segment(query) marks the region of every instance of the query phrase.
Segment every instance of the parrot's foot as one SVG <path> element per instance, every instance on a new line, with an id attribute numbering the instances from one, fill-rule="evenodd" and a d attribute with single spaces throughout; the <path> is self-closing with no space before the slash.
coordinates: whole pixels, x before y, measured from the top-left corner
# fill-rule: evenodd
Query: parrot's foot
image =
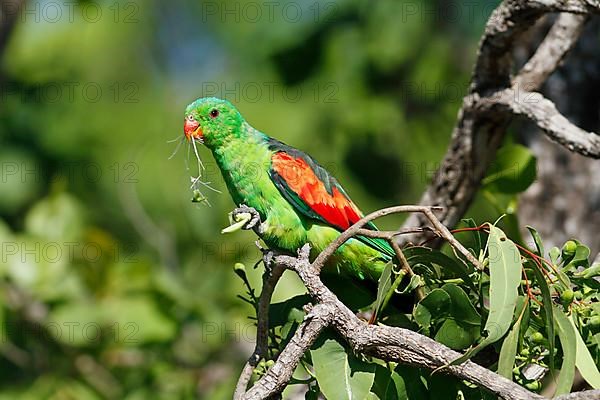
<path id="1" fill-rule="evenodd" d="M 230 226 L 222 230 L 222 233 L 230 233 L 240 229 L 249 230 L 253 230 L 260 235 L 263 230 L 259 213 L 255 209 L 244 204 L 243 204 L 236 208 L 229 214 Z"/>
<path id="2" fill-rule="evenodd" d="M 259 213 L 255 209 L 244 204 L 242 204 L 233 210 L 231 214 L 233 220 L 241 220 L 240 216 L 245 213 L 246 214 L 250 214 L 251 217 L 249 221 L 244 225 L 241 228 L 245 230 L 249 230 L 253 229 L 258 226 L 261 222 Z"/>

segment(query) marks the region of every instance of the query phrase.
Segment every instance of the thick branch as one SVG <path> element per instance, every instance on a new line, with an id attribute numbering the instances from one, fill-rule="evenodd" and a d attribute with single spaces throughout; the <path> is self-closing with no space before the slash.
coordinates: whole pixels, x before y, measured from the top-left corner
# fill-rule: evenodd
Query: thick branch
<path id="1" fill-rule="evenodd" d="M 246 393 L 241 397 L 245 400 L 266 399 L 275 394 L 279 393 L 285 388 L 304 353 L 309 349 L 323 329 L 330 324 L 331 318 L 335 309 L 329 304 L 324 303 L 316 306 L 308 313 L 303 321 L 286 347 L 280 354 L 275 363 L 259 381 Z"/>
<path id="2" fill-rule="evenodd" d="M 355 351 L 370 355 L 389 361 L 393 361 L 433 370 L 449 363 L 462 355 L 433 340 L 415 332 L 405 329 L 392 327 L 368 325 L 357 317 L 322 283 L 318 274 L 319 266 L 311 263 L 308 259 L 309 248 L 307 244 L 299 252 L 299 257 L 293 257 L 282 255 L 275 257 L 275 261 L 297 272 L 312 297 L 320 303 L 328 305 L 326 315 L 330 316 L 332 325 L 337 332 L 346 340 Z M 513 400 L 534 399 L 543 399 L 543 397 L 529 392 L 517 384 L 499 376 L 491 371 L 470 361 L 460 365 L 448 367 L 445 372 L 469 381 L 505 399 Z M 260 380 L 255 386 L 262 386 Z M 269 392 L 270 396 L 276 392 Z M 313 318 L 316 308 L 312 314 Z"/>
<path id="3" fill-rule="evenodd" d="M 515 1 L 505 0 L 493 13 L 489 19 L 483 36 L 480 42 L 478 55 L 471 82 L 470 92 L 463 100 L 452 135 L 451 143 L 439 169 L 421 199 L 420 204 L 426 206 L 440 205 L 445 209 L 440 215 L 441 222 L 446 226 L 455 226 L 470 205 L 488 168 L 505 136 L 514 111 L 506 107 L 493 108 L 493 112 L 482 112 L 481 102 L 488 101 L 487 96 L 512 87 L 511 74 L 514 63 L 512 53 L 516 44 L 523 35 L 540 17 L 550 12 L 567 12 L 581 14 L 598 13 L 598 1 Z M 560 16 L 534 55 L 514 81 L 517 87 L 525 87 L 530 91 L 535 91 L 556 67 L 578 38 L 585 20 L 583 16 L 567 17 Z M 419 215 L 410 215 L 403 227 L 417 227 L 426 225 L 426 219 Z M 400 243 L 424 241 L 425 236 L 421 234 L 398 237 Z M 579 141 L 571 148 L 584 150 L 586 141 Z M 560 137 L 555 130 L 551 129 L 557 142 Z"/>
<path id="4" fill-rule="evenodd" d="M 559 16 L 542 42 L 538 47 L 534 54 L 522 68 L 513 80 L 512 86 L 518 89 L 534 91 L 541 86 L 554 71 L 563 59 L 567 52 L 572 48 L 579 37 L 588 18 L 586 15 L 580 15 L 565 13 L 559 15 Z"/>
<path id="5" fill-rule="evenodd" d="M 600 136 L 594 133 L 588 132 L 580 128 L 572 123 L 557 110 L 553 102 L 546 98 L 541 94 L 536 92 L 518 91 L 511 89 L 507 89 L 491 97 L 490 102 L 487 106 L 494 107 L 495 105 L 504 106 L 516 115 L 525 116 L 537 125 L 550 139 L 572 151 L 596 159 L 600 158 Z"/>
<path id="6" fill-rule="evenodd" d="M 244 399 L 264 399 L 280 393 L 291 376 L 303 354 L 307 351 L 323 329 L 330 325 L 347 341 L 354 351 L 389 361 L 393 361 L 433 370 L 446 365 L 460 356 L 460 354 L 425 336 L 403 328 L 369 325 L 362 321 L 333 294 L 322 282 L 318 274 L 320 267 L 309 261 L 309 246 L 305 245 L 298 253 L 298 257 L 283 255 L 276 255 L 273 261 L 297 272 L 310 294 L 319 304 L 311 310 L 289 344 L 284 350 L 273 367 L 245 394 Z M 459 365 L 448 367 L 442 371 L 475 384 L 499 396 L 503 399 L 513 400 L 544 399 L 540 395 L 532 393 L 519 385 L 471 361 L 467 361 Z M 586 399 L 597 398 L 599 391 L 575 393 L 564 399 Z"/>

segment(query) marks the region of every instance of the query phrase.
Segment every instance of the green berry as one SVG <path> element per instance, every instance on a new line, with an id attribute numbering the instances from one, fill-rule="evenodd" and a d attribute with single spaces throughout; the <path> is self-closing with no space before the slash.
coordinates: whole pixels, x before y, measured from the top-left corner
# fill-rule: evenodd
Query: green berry
<path id="1" fill-rule="evenodd" d="M 541 386 L 540 382 L 538 381 L 534 381 L 526 384 L 525 383 L 525 388 L 532 391 L 536 391 L 540 390 Z"/>
<path id="2" fill-rule="evenodd" d="M 570 240 L 563 245 L 562 251 L 563 257 L 570 257 L 574 255 L 577 247 L 577 245 L 574 241 Z"/>
<path id="3" fill-rule="evenodd" d="M 523 348 L 520 353 L 521 355 L 525 357 L 529 356 L 529 349 L 527 348 Z"/>
<path id="4" fill-rule="evenodd" d="M 531 341 L 536 344 L 542 344 L 544 341 L 544 336 L 539 332 L 534 332 L 531 336 Z"/>
<path id="5" fill-rule="evenodd" d="M 596 315 L 592 317 L 589 320 L 587 325 L 592 329 L 596 330 L 600 328 L 600 316 Z"/>
<path id="6" fill-rule="evenodd" d="M 561 303 L 565 306 L 571 304 L 574 298 L 574 294 L 573 290 L 569 289 L 567 289 L 561 293 L 560 298 Z"/>

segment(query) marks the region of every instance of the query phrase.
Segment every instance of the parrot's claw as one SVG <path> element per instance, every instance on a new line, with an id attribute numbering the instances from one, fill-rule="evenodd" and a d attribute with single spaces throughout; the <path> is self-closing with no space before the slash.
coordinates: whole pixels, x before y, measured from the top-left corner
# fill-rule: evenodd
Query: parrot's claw
<path id="1" fill-rule="evenodd" d="M 265 266 L 267 269 L 271 269 L 272 268 L 275 256 L 273 252 L 274 251 L 268 250 L 267 251 L 263 251 L 263 262 Z"/>
<path id="2" fill-rule="evenodd" d="M 249 230 L 253 229 L 258 226 L 259 226 L 261 222 L 259 213 L 255 209 L 244 204 L 242 204 L 233 210 L 231 214 L 232 221 L 237 221 L 241 219 L 240 216 L 243 214 L 250 214 L 251 218 L 240 229 Z"/>

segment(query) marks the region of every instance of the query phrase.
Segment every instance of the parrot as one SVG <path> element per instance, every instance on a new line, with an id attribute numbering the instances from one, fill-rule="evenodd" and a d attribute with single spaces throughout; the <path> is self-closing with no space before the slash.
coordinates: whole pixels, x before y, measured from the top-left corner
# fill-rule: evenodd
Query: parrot
<path id="1" fill-rule="evenodd" d="M 239 211 L 250 211 L 258 214 L 256 220 L 260 220 L 260 226 L 255 230 L 268 247 L 293 253 L 307 243 L 311 247 L 310 256 L 312 260 L 344 231 L 364 216 L 336 179 L 311 156 L 269 136 L 251 126 L 229 101 L 212 97 L 204 97 L 196 100 L 186 107 L 184 118 L 184 135 L 188 142 L 199 142 L 210 150 L 221 173 L 227 189 Z M 324 263 L 323 272 L 332 272 L 363 281 L 377 282 L 387 264 L 395 257 L 393 249 L 385 239 L 356 236 L 347 241 Z M 363 228 L 377 230 L 375 223 L 369 222 Z"/>

